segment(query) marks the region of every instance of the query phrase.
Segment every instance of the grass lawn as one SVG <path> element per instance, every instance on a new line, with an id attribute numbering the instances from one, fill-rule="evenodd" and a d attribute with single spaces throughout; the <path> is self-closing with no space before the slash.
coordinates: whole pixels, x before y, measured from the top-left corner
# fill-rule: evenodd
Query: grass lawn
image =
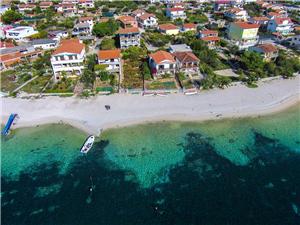
<path id="1" fill-rule="evenodd" d="M 143 82 L 140 69 L 136 63 L 126 59 L 123 68 L 124 80 L 123 78 L 122 86 L 129 89 L 142 88 L 143 86 Z"/>
<path id="2" fill-rule="evenodd" d="M 177 89 L 176 85 L 174 81 L 154 81 L 152 82 L 147 84 L 146 87 L 148 90 L 152 90 L 167 89 Z"/>
<path id="3" fill-rule="evenodd" d="M 187 89 L 194 88 L 194 86 L 192 82 L 190 82 L 192 81 L 188 79 L 186 80 L 181 81 L 183 88 Z"/>
<path id="4" fill-rule="evenodd" d="M 113 90 L 114 90 L 112 86 L 105 86 L 101 87 L 97 87 L 96 89 L 96 92 L 113 92 Z"/>
<path id="5" fill-rule="evenodd" d="M 47 83 L 51 77 L 52 76 L 41 76 L 37 78 L 22 88 L 21 91 L 24 91 L 28 93 L 39 93 L 42 89 Z"/>
<path id="6" fill-rule="evenodd" d="M 79 79 L 72 79 L 70 78 L 63 81 L 60 81 L 56 83 L 52 83 L 45 91 L 45 93 L 72 93 L 76 84 L 78 80 Z"/>
<path id="7" fill-rule="evenodd" d="M 14 90 L 16 88 L 22 84 L 18 83 L 21 82 L 17 79 L 15 79 L 15 71 L 13 70 L 6 70 L 8 71 L 1 72 L 1 91 L 6 92 L 10 92 Z"/>

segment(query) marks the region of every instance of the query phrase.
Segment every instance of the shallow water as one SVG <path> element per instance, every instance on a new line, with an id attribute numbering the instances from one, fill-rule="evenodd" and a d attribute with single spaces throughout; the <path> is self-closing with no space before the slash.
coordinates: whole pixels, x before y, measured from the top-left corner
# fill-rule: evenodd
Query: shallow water
<path id="1" fill-rule="evenodd" d="M 2 140 L 1 152 L 2 186 L 1 195 L 3 224 L 176 224 L 214 224 L 223 225 L 232 224 L 279 225 L 300 224 L 300 108 L 297 106 L 280 113 L 258 118 L 212 121 L 200 123 L 166 122 L 141 125 L 105 131 L 97 141 L 91 151 L 85 156 L 79 155 L 79 149 L 86 135 L 78 130 L 66 125 L 51 125 L 15 130 L 9 138 Z"/>

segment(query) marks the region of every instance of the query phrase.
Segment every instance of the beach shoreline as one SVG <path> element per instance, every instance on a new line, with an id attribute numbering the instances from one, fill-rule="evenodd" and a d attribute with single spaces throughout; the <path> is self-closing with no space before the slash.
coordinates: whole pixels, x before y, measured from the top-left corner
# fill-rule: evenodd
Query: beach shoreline
<path id="1" fill-rule="evenodd" d="M 199 95 L 186 96 L 182 94 L 171 94 L 165 97 L 132 95 L 128 94 L 118 94 L 107 96 L 98 96 L 87 99 L 82 99 L 74 97 L 63 98 L 59 97 L 46 97 L 38 99 L 2 98 L 1 122 L 5 121 L 11 113 L 18 113 L 20 118 L 12 129 L 28 127 L 34 127 L 39 125 L 63 123 L 68 124 L 85 132 L 91 134 L 99 135 L 103 130 L 140 124 L 164 121 L 175 121 L 198 122 L 210 120 L 230 119 L 246 117 L 254 117 L 261 116 L 278 112 L 300 103 L 300 79 L 297 75 L 295 78 L 286 80 L 281 79 L 268 81 L 259 81 L 259 88 L 249 88 L 239 84 L 223 89 L 215 89 L 207 91 L 201 91 Z M 111 110 L 105 110 L 105 105 L 111 105 Z"/>

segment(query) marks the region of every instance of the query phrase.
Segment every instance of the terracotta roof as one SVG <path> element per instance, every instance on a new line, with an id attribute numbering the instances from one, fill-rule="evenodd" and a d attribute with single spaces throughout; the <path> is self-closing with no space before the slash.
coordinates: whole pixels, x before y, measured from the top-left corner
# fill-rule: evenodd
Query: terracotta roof
<path id="1" fill-rule="evenodd" d="M 292 23 L 291 19 L 287 17 L 283 18 L 276 18 L 274 19 L 277 24 L 283 24 L 284 21 L 288 21 L 288 23 Z"/>
<path id="2" fill-rule="evenodd" d="M 43 6 L 46 7 L 44 6 L 48 7 L 53 5 L 53 2 L 48 2 L 50 1 L 46 2 L 41 2 L 40 1 L 39 6 Z"/>
<path id="3" fill-rule="evenodd" d="M 77 39 L 68 39 L 66 40 L 62 40 L 59 47 L 53 52 L 53 55 L 62 53 L 66 52 L 69 53 L 73 53 L 80 54 L 85 47 L 86 46 Z"/>
<path id="4" fill-rule="evenodd" d="M 98 58 L 101 59 L 105 60 L 106 59 L 113 59 L 120 58 L 120 56 L 121 50 L 119 49 L 116 49 L 112 50 L 102 50 L 98 51 Z"/>
<path id="5" fill-rule="evenodd" d="M 129 28 L 121 28 L 118 30 L 118 34 L 122 34 L 135 33 L 139 33 L 139 29 L 136 27 L 131 27 Z"/>
<path id="6" fill-rule="evenodd" d="M 218 34 L 218 31 L 212 30 L 202 30 L 198 32 L 205 35 L 214 34 Z"/>
<path id="7" fill-rule="evenodd" d="M 35 4 L 21 4 L 17 7 L 20 8 L 35 8 L 36 7 Z"/>
<path id="8" fill-rule="evenodd" d="M 191 52 L 177 52 L 173 53 L 173 54 L 179 61 L 183 63 L 192 62 L 197 62 L 200 60 Z"/>
<path id="9" fill-rule="evenodd" d="M 255 47 L 261 48 L 265 53 L 275 52 L 278 51 L 277 47 L 272 44 L 260 44 Z"/>
<path id="10" fill-rule="evenodd" d="M 180 7 L 184 8 L 184 4 L 182 3 L 176 3 L 172 5 L 174 6 L 172 7 L 176 8 L 180 8 Z"/>
<path id="11" fill-rule="evenodd" d="M 3 48 L 11 48 L 15 46 L 12 42 L 5 41 L 1 41 L 0 43 L 0 47 Z"/>
<path id="12" fill-rule="evenodd" d="M 81 21 L 93 20 L 93 17 L 81 17 L 80 16 L 79 21 L 83 22 Z"/>
<path id="13" fill-rule="evenodd" d="M 146 13 L 144 14 L 139 17 L 141 20 L 145 20 L 149 18 L 150 17 L 155 17 L 155 15 L 153 14 Z"/>
<path id="14" fill-rule="evenodd" d="M 237 22 L 233 24 L 235 24 L 235 25 L 243 29 L 249 29 L 258 28 L 261 26 L 257 24 L 253 24 L 245 22 Z"/>
<path id="15" fill-rule="evenodd" d="M 149 57 L 150 57 L 154 60 L 156 64 L 159 64 L 166 60 L 166 61 L 170 61 L 174 63 L 175 63 L 175 60 L 173 56 L 168 52 L 160 50 L 161 51 L 158 51 L 149 55 Z"/>
<path id="16" fill-rule="evenodd" d="M 0 60 L 3 62 L 14 60 L 20 58 L 22 54 L 19 52 L 15 52 L 13 53 L 2 55 L 0 55 Z"/>
<path id="17" fill-rule="evenodd" d="M 283 35 L 279 32 L 273 32 L 272 35 L 279 37 L 281 37 Z"/>
<path id="18" fill-rule="evenodd" d="M 267 13 L 269 14 L 267 15 L 277 17 L 282 15 L 280 13 L 272 12 Z"/>
<path id="19" fill-rule="evenodd" d="M 40 1 L 39 6 L 52 6 L 53 4 L 53 2 L 48 1 L 46 2 L 41 2 Z"/>
<path id="20" fill-rule="evenodd" d="M 68 7 L 72 8 L 76 6 L 72 3 L 62 3 L 58 6 L 64 7 Z"/>
<path id="21" fill-rule="evenodd" d="M 236 8 L 232 8 L 228 10 L 228 12 L 236 14 L 234 13 L 238 13 L 245 10 L 238 8 L 234 7 Z"/>
<path id="22" fill-rule="evenodd" d="M 121 16 L 117 19 L 120 20 L 122 23 L 133 22 L 135 21 L 135 18 L 130 16 Z"/>
<path id="23" fill-rule="evenodd" d="M 161 24 L 160 26 L 159 24 L 159 29 L 162 30 L 171 30 L 178 29 L 178 27 L 173 24 Z"/>
<path id="24" fill-rule="evenodd" d="M 266 21 L 271 20 L 267 17 L 263 16 L 261 17 L 254 17 L 251 19 L 258 21 Z"/>
<path id="25" fill-rule="evenodd" d="M 109 18 L 100 18 L 99 21 L 99 22 L 103 23 L 101 22 L 108 22 L 109 20 Z"/>
<path id="26" fill-rule="evenodd" d="M 209 36 L 210 37 L 205 37 L 201 38 L 201 40 L 206 41 L 220 41 L 220 38 L 219 37 Z"/>
<path id="27" fill-rule="evenodd" d="M 295 26 L 294 29 L 296 31 L 300 31 L 300 26 Z"/>
<path id="28" fill-rule="evenodd" d="M 196 24 L 192 23 L 187 23 L 183 24 L 183 27 L 187 29 L 194 29 L 198 26 Z"/>
<path id="29" fill-rule="evenodd" d="M 132 12 L 133 15 L 142 14 L 147 13 L 143 10 L 141 9 L 137 9 Z"/>
<path id="30" fill-rule="evenodd" d="M 32 52 L 23 54 L 19 52 L 9 53 L 11 54 L 0 55 L 0 60 L 7 66 L 14 64 L 21 61 L 21 58 L 24 57 L 30 56 L 41 53 L 43 51 L 34 51 Z"/>
<path id="31" fill-rule="evenodd" d="M 184 9 L 182 8 L 168 8 L 167 10 L 172 12 L 179 11 L 184 11 Z"/>

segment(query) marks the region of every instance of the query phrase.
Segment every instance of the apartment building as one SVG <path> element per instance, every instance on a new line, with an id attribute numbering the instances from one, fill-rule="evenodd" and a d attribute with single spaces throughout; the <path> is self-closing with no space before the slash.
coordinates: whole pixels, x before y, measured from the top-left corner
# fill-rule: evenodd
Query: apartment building
<path id="1" fill-rule="evenodd" d="M 64 73 L 69 77 L 75 76 L 76 75 L 80 75 L 84 67 L 83 63 L 85 58 L 85 45 L 80 41 L 77 39 L 70 39 L 66 40 L 62 40 L 59 47 L 52 53 L 51 59 L 51 63 L 54 74 L 54 79 L 58 81 L 61 77 L 62 73 Z"/>

